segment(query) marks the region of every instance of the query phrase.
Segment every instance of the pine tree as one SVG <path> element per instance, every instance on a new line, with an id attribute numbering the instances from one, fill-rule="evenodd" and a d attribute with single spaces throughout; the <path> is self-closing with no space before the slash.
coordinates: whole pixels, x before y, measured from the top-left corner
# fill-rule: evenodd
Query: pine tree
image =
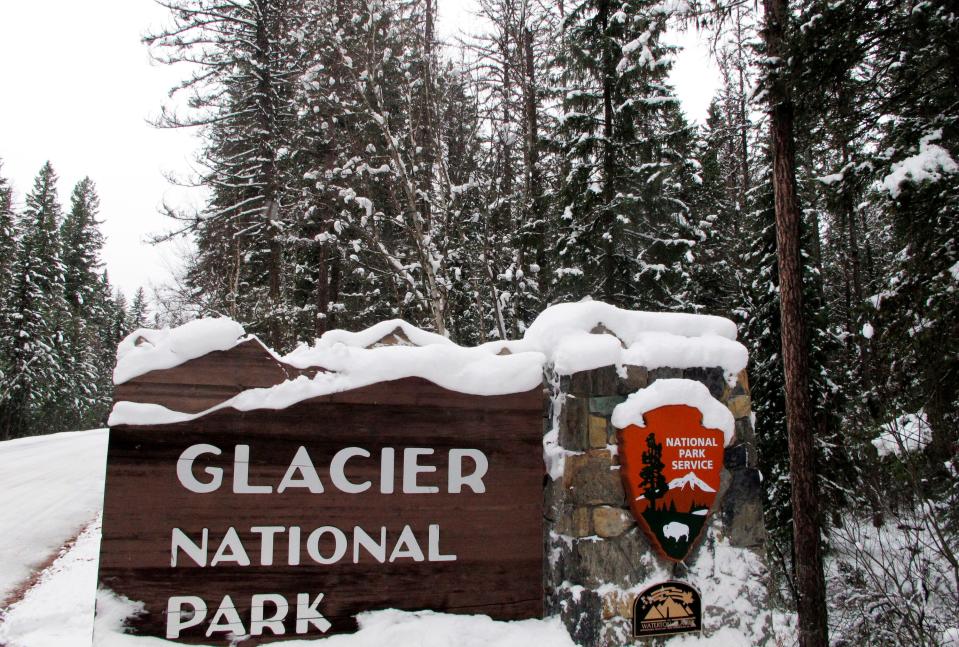
<path id="1" fill-rule="evenodd" d="M 13 280 L 3 315 L 4 338 L 0 340 L 0 348 L 8 368 L 8 376 L 0 393 L 0 439 L 52 430 L 49 426 L 62 396 L 61 387 L 64 381 L 62 355 L 64 341 L 61 328 L 66 310 L 64 298 L 64 274 L 59 236 L 61 212 L 56 193 L 57 176 L 48 161 L 41 169 L 35 181 L 19 223 L 21 234 L 14 263 Z"/>
<path id="2" fill-rule="evenodd" d="M 129 331 L 134 331 L 140 328 L 148 327 L 148 305 L 145 290 L 141 287 L 137 289 L 129 309 L 126 327 Z"/>
<path id="3" fill-rule="evenodd" d="M 16 223 L 13 205 L 13 192 L 6 178 L 0 175 L 0 285 L 5 286 L 0 289 L 0 312 L 2 312 L 7 289 L 12 283 L 12 269 L 16 247 Z M 2 173 L 2 163 L 0 163 L 0 173 Z"/>
<path id="4" fill-rule="evenodd" d="M 186 116 L 164 111 L 158 125 L 173 128 L 197 126 L 205 129 L 207 144 L 202 156 L 206 170 L 201 181 L 211 189 L 211 200 L 202 213 L 181 215 L 187 230 L 196 231 L 198 251 L 188 282 L 192 294 L 202 294 L 207 301 L 198 304 L 207 312 L 224 312 L 246 323 L 276 349 L 292 345 L 285 242 L 292 219 L 289 168 L 294 151 L 290 148 L 294 80 L 292 62 L 299 48 L 292 36 L 299 3 L 292 0 L 253 0 L 223 4 L 214 0 L 171 0 L 159 3 L 171 11 L 172 25 L 145 38 L 157 59 L 166 64 L 189 61 L 197 71 L 173 91 L 193 91 L 190 104 L 194 111 Z"/>
<path id="5" fill-rule="evenodd" d="M 684 200 L 683 177 L 696 175 L 688 167 L 698 165 L 689 155 L 691 132 L 666 81 L 670 49 L 660 42 L 665 28 L 665 14 L 645 0 L 612 3 L 607 0 L 585 0 L 574 4 L 565 22 L 565 48 L 563 64 L 567 67 L 567 84 L 560 129 L 565 165 L 562 195 L 561 237 L 559 244 L 560 266 L 554 269 L 560 297 L 568 299 L 586 294 L 627 307 L 681 309 L 691 305 L 690 265 L 694 262 L 693 247 L 704 236 L 692 221 Z"/>
<path id="6" fill-rule="evenodd" d="M 5 178 L 0 175 L 0 340 L 9 338 L 9 332 L 6 327 L 9 323 L 6 318 L 7 304 L 11 297 L 10 290 L 13 284 L 15 254 L 17 243 L 16 224 L 13 202 L 12 189 Z M 9 378 L 10 369 L 7 363 L 7 359 L 0 346 L 0 391 Z M 0 414 L 2 414 L 2 398 L 0 398 Z"/>
<path id="7" fill-rule="evenodd" d="M 101 358 L 105 349 L 101 343 L 102 317 L 98 311 L 102 306 L 102 287 L 100 274 L 103 240 L 98 221 L 99 202 L 94 183 L 88 178 L 84 178 L 75 187 L 71 196 L 71 208 L 61 227 L 60 233 L 63 249 L 64 279 L 64 296 L 68 309 L 68 315 L 64 325 L 63 364 L 67 386 L 60 419 L 66 428 L 85 428 L 95 423 L 103 417 L 102 402 L 109 398 L 109 391 L 103 392 L 104 378 Z M 106 351 L 110 355 L 112 348 L 107 346 Z"/>

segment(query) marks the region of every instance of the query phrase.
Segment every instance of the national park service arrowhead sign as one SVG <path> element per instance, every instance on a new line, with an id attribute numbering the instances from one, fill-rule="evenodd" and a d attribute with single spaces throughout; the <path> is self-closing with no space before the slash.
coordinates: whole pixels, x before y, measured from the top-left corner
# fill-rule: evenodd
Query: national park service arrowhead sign
<path id="1" fill-rule="evenodd" d="M 653 545 L 664 558 L 673 561 L 683 561 L 696 544 L 704 528 L 719 488 L 724 454 L 724 431 L 703 427 L 701 410 L 691 406 L 676 404 L 651 409 L 643 415 L 645 427 L 631 424 L 619 431 L 621 471 L 631 510 Z"/>

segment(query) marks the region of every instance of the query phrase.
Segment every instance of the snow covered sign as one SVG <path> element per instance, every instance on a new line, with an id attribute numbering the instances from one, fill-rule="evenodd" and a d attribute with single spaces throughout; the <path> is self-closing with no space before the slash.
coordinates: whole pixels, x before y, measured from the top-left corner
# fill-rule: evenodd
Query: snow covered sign
<path id="1" fill-rule="evenodd" d="M 123 631 L 186 643 L 248 645 L 278 640 L 313 638 L 355 630 L 357 613 L 388 608 L 486 614 L 500 621 L 543 616 L 542 555 L 543 407 L 540 359 L 470 352 L 445 341 L 422 346 L 369 346 L 398 326 L 325 345 L 279 357 L 229 324 L 206 322 L 202 331 L 139 331 L 120 348 L 115 409 L 111 417 L 100 564 L 97 631 L 102 644 L 110 644 L 102 632 Z M 409 328 L 393 338 L 415 339 L 429 334 Z M 493 383 L 473 378 L 482 372 Z"/>
<path id="2" fill-rule="evenodd" d="M 728 408 L 715 400 L 701 383 L 683 379 L 663 379 L 632 395 L 614 411 L 612 422 L 619 430 L 621 473 L 630 506 L 634 516 L 660 554 L 670 561 L 682 561 L 689 555 L 702 533 L 720 487 L 720 477 L 723 466 L 724 449 L 733 439 L 734 420 Z"/>

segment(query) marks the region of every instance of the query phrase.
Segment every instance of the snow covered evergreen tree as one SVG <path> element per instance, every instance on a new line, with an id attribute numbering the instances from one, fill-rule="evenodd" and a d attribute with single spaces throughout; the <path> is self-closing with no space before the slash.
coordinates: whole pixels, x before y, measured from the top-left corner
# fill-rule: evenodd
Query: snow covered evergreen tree
<path id="1" fill-rule="evenodd" d="M 41 169 L 28 196 L 18 226 L 20 233 L 13 269 L 13 278 L 3 312 L 3 337 L 0 341 L 0 351 L 5 359 L 7 375 L 0 394 L 0 438 L 44 432 L 52 425 L 64 382 L 63 348 L 64 338 L 61 327 L 65 321 L 67 309 L 64 297 L 64 273 L 59 235 L 61 211 L 56 192 L 57 175 L 48 161 Z"/>
<path id="2" fill-rule="evenodd" d="M 295 24 L 297 3 L 293 0 L 248 0 L 223 4 L 214 0 L 172 0 L 160 3 L 171 11 L 172 25 L 145 38 L 158 60 L 170 64 L 188 61 L 194 66 L 193 74 L 173 91 L 192 92 L 192 114 L 182 115 L 165 112 L 158 123 L 164 127 L 199 127 L 205 130 L 207 144 L 202 155 L 204 171 L 201 181 L 213 191 L 210 202 L 201 214 L 178 214 L 187 229 L 196 232 L 198 252 L 187 282 L 203 313 L 225 313 L 242 321 L 277 349 L 291 344 L 293 332 L 285 297 L 288 290 L 284 242 L 291 221 L 288 168 L 293 151 L 289 148 L 295 47 L 290 41 L 291 23 Z"/>
<path id="3" fill-rule="evenodd" d="M 589 295 L 624 306 L 651 309 L 683 309 L 692 305 L 692 288 L 688 268 L 694 261 L 693 248 L 704 236 L 690 219 L 688 204 L 683 203 L 683 175 L 695 175 L 695 162 L 688 157 L 691 134 L 667 80 L 670 48 L 661 43 L 666 17 L 658 3 L 642 0 L 615 3 L 604 0 L 584 0 L 573 4 L 566 19 L 563 55 L 567 82 L 559 135 L 565 158 L 558 266 L 553 270 L 561 300 Z"/>
<path id="4" fill-rule="evenodd" d="M 148 305 L 146 295 L 144 289 L 140 286 L 135 294 L 128 313 L 127 328 L 132 331 L 137 329 L 149 326 L 148 315 Z"/>
<path id="5" fill-rule="evenodd" d="M 86 177 L 75 186 L 71 196 L 71 208 L 60 229 L 65 277 L 63 294 L 69 311 L 64 326 L 63 363 L 66 385 L 60 404 L 62 411 L 60 417 L 66 427 L 80 429 L 102 423 L 112 396 L 112 369 L 103 361 L 104 354 L 109 357 L 119 340 L 114 338 L 103 339 L 103 329 L 109 319 L 105 299 L 109 297 L 109 292 L 104 292 L 101 277 L 103 237 L 99 229 L 99 199 L 93 181 Z"/>

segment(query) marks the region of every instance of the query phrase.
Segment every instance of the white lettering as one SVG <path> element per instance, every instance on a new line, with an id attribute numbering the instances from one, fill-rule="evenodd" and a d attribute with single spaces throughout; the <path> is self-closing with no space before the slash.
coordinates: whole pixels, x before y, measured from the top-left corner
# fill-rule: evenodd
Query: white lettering
<path id="1" fill-rule="evenodd" d="M 387 536 L 386 527 L 381 527 L 380 532 L 380 541 L 378 543 L 359 526 L 355 526 L 353 530 L 354 535 L 353 550 L 353 562 L 358 564 L 360 548 L 363 548 L 375 559 L 382 564 L 386 561 L 386 548 Z"/>
<path id="2" fill-rule="evenodd" d="M 324 488 L 306 447 L 300 446 L 277 488 L 277 492 L 282 493 L 289 488 L 306 488 L 312 493 L 324 493 Z M 299 473 L 300 477 L 295 476 Z"/>
<path id="3" fill-rule="evenodd" d="M 296 633 L 301 634 L 308 633 L 311 624 L 324 633 L 331 627 L 331 623 L 322 616 L 317 609 L 324 596 L 321 592 L 311 603 L 309 594 L 305 593 L 301 593 L 297 595 L 296 626 Z"/>
<path id="4" fill-rule="evenodd" d="M 207 629 L 206 636 L 209 637 L 214 633 L 224 633 L 233 634 L 239 636 L 245 635 L 246 631 L 238 612 L 230 596 L 225 595 Z"/>
<path id="5" fill-rule="evenodd" d="M 273 564 L 274 542 L 274 535 L 284 531 L 286 527 L 280 526 L 255 526 L 250 528 L 251 532 L 260 534 L 261 538 L 261 546 L 260 565 L 268 566 Z"/>
<path id="6" fill-rule="evenodd" d="M 166 638 L 171 639 L 179 638 L 181 631 L 200 624 L 206 618 L 207 607 L 202 598 L 195 596 L 173 596 L 168 599 L 167 611 Z M 189 605 L 193 609 L 187 610 L 183 609 L 184 605 Z"/>
<path id="7" fill-rule="evenodd" d="M 178 479 L 185 488 L 196 493 L 209 493 L 218 489 L 222 483 L 222 468 L 216 467 L 205 467 L 203 471 L 212 478 L 206 484 L 196 479 L 192 471 L 193 463 L 200 455 L 206 454 L 221 455 L 221 450 L 215 446 L 207 444 L 197 444 L 186 449 L 180 456 L 177 462 L 176 471 Z"/>
<path id="8" fill-rule="evenodd" d="M 232 562 L 240 566 L 250 566 L 250 560 L 239 536 L 234 528 L 230 527 L 225 534 L 213 558 L 210 563 L 211 567 L 218 565 L 219 563 Z"/>
<path id="9" fill-rule="evenodd" d="M 380 493 L 391 494 L 394 492 L 395 470 L 395 450 L 392 448 L 383 448 L 381 456 Z"/>
<path id="10" fill-rule="evenodd" d="M 433 455 L 434 450 L 430 448 L 405 448 L 404 453 L 403 476 L 403 492 L 407 494 L 430 493 L 437 493 L 439 490 L 438 486 L 419 486 L 417 483 L 417 475 L 421 473 L 430 473 L 435 472 L 437 468 L 433 466 L 418 465 L 417 460 L 419 456 Z"/>
<path id="11" fill-rule="evenodd" d="M 275 635 L 285 635 L 285 627 L 283 621 L 289 611 L 286 599 L 282 594 L 254 594 L 251 599 L 251 611 L 250 634 L 254 636 L 262 635 L 267 628 Z M 267 602 L 276 608 L 272 616 L 266 618 L 265 611 Z"/>
<path id="12" fill-rule="evenodd" d="M 485 485 L 482 479 L 488 470 L 488 459 L 481 451 L 474 449 L 451 449 L 449 453 L 448 478 L 448 493 L 459 494 L 463 485 L 469 486 L 474 493 L 485 493 Z M 463 476 L 463 460 L 468 456 L 474 463 L 475 467 L 472 474 Z"/>
<path id="13" fill-rule="evenodd" d="M 391 563 L 401 558 L 410 558 L 417 562 L 421 562 L 425 560 L 423 553 L 410 526 L 406 524 L 390 556 L 389 561 Z"/>
<path id="14" fill-rule="evenodd" d="M 307 551 L 310 557 L 316 562 L 320 564 L 327 565 L 332 564 L 340 560 L 346 552 L 347 548 L 347 539 L 345 533 L 341 530 L 335 527 L 329 526 L 324 526 L 314 530 L 308 537 L 307 542 Z M 334 550 L 331 556 L 327 558 L 322 555 L 319 550 L 319 543 L 321 536 L 328 533 L 334 537 Z"/>
<path id="15" fill-rule="evenodd" d="M 437 524 L 430 524 L 428 531 L 428 561 L 435 562 L 456 561 L 457 555 L 444 555 L 440 553 L 439 540 L 440 542 L 440 526 Z"/>
<path id="16" fill-rule="evenodd" d="M 177 567 L 177 560 L 178 550 L 184 551 L 188 557 L 192 559 L 197 565 L 202 567 L 206 566 L 208 550 L 208 528 L 203 528 L 201 536 L 201 541 L 200 545 L 195 544 L 183 531 L 178 528 L 173 528 L 171 542 L 171 567 Z"/>
<path id="17" fill-rule="evenodd" d="M 297 526 L 293 526 L 289 528 L 288 557 L 288 565 L 295 566 L 300 564 L 300 537 L 301 529 Z"/>
<path id="18" fill-rule="evenodd" d="M 273 492 L 272 486 L 266 485 L 257 486 L 249 484 L 249 461 L 250 449 L 249 445 L 236 445 L 235 450 L 233 481 L 233 492 L 240 494 L 268 494 Z"/>
<path id="19" fill-rule="evenodd" d="M 345 477 L 345 464 L 351 457 L 360 456 L 370 458 L 370 452 L 364 449 L 357 447 L 349 447 L 338 451 L 334 456 L 330 465 L 330 476 L 333 483 L 336 488 L 346 493 L 353 494 L 362 493 L 371 487 L 371 482 L 367 481 L 357 484 L 352 483 Z"/>

